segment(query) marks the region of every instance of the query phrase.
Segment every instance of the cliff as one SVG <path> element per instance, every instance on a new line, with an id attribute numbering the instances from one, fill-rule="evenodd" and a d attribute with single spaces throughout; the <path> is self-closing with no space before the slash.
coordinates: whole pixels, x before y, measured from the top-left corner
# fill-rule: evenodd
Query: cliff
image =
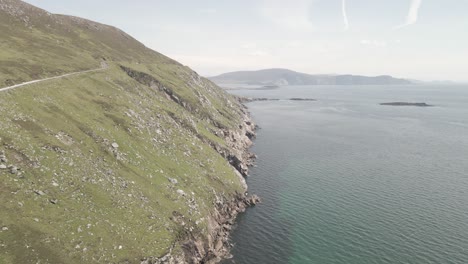
<path id="1" fill-rule="evenodd" d="M 247 153 L 256 128 L 243 105 L 235 98 L 187 67 L 146 47 L 119 29 L 79 18 L 53 14 L 17 0 L 0 0 L 0 88 L 75 72 L 76 74 L 17 87 L 0 93 L 0 219 L 0 258 L 2 263 L 203 263 L 217 261 L 228 252 L 227 233 L 235 215 L 258 200 L 247 196 L 244 178 L 254 155 Z"/>

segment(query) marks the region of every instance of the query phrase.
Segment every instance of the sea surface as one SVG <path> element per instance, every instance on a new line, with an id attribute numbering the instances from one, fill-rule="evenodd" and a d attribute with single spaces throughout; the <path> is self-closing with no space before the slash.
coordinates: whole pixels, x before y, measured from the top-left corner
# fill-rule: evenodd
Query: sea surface
<path id="1" fill-rule="evenodd" d="M 231 90 L 230 92 L 241 96 L 283 99 L 297 97 L 314 98 L 319 101 L 264 101 L 247 103 L 252 115 L 260 127 L 252 150 L 259 157 L 248 179 L 249 191 L 260 196 L 264 202 L 240 216 L 231 238 L 234 245 L 233 258 L 223 263 L 255 264 L 268 263 L 324 264 L 407 263 L 468 264 L 468 86 L 419 86 L 296 86 L 265 90 Z M 425 102 L 435 107 L 383 106 L 378 104 L 393 101 Z"/>

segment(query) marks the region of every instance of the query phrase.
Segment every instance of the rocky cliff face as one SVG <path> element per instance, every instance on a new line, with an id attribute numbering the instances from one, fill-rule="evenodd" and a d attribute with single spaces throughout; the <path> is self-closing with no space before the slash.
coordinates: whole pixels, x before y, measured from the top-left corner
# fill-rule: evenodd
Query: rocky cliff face
<path id="1" fill-rule="evenodd" d="M 208 228 L 206 233 L 194 233 L 188 232 L 185 239 L 179 241 L 182 246 L 182 251 L 177 253 L 170 252 L 162 257 L 152 257 L 143 259 L 141 264 L 158 264 L 163 263 L 172 264 L 191 263 L 189 264 L 208 263 L 217 263 L 230 255 L 229 253 L 231 246 L 228 239 L 237 215 L 243 212 L 249 207 L 254 206 L 261 201 L 257 195 L 248 195 L 244 177 L 248 176 L 248 168 L 252 166 L 256 156 L 249 151 L 252 141 L 255 137 L 256 126 L 252 120 L 245 107 L 242 107 L 243 120 L 236 129 L 228 130 L 229 129 L 220 130 L 221 135 L 225 137 L 228 147 L 223 150 L 217 146 L 213 146 L 219 154 L 226 158 L 236 171 L 244 186 L 244 192 L 238 192 L 233 197 L 217 196 L 213 206 L 214 210 L 208 215 Z M 183 223 L 184 219 L 174 214 L 174 218 Z"/>
<path id="2" fill-rule="evenodd" d="M 244 108 L 243 110 L 244 115 L 242 121 L 239 125 L 238 129 L 227 129 L 221 130 L 221 134 L 225 139 L 227 143 L 228 147 L 227 151 L 219 150 L 219 153 L 228 159 L 229 163 L 236 168 L 239 173 L 243 176 L 248 176 L 248 167 L 253 165 L 253 161 L 255 160 L 256 156 L 248 150 L 252 144 L 252 140 L 256 137 L 255 130 L 256 130 L 256 126 Z"/>

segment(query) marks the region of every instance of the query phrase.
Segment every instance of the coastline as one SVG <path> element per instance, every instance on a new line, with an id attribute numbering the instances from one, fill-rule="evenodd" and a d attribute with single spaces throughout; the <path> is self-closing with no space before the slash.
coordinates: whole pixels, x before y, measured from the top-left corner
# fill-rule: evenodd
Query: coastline
<path id="1" fill-rule="evenodd" d="M 213 210 L 208 219 L 208 232 L 203 234 L 187 234 L 187 238 L 177 242 L 173 246 L 165 256 L 158 258 L 149 258 L 141 260 L 141 264 L 176 264 L 187 263 L 191 264 L 206 263 L 211 264 L 218 263 L 223 260 L 230 257 L 230 250 L 233 246 L 229 242 L 229 236 L 238 214 L 243 212 L 248 208 L 256 205 L 261 200 L 257 195 L 248 195 L 248 187 L 245 180 L 249 172 L 249 167 L 252 167 L 257 156 L 249 151 L 256 136 L 257 125 L 253 122 L 247 107 L 241 98 L 236 97 L 241 107 L 242 115 L 242 119 L 237 129 L 232 130 L 223 129 L 221 133 L 227 143 L 228 148 L 222 148 L 216 145 L 211 145 L 215 150 L 229 162 L 243 183 L 244 187 L 244 193 L 235 193 L 232 197 L 221 196 L 217 196 L 213 206 Z M 173 253 L 173 250 L 178 244 L 182 247 L 182 252 Z"/>

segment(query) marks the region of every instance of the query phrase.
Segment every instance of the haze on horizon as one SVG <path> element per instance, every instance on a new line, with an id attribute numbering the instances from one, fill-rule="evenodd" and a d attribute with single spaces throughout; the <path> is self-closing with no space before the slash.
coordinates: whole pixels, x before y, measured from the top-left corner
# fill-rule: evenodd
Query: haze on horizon
<path id="1" fill-rule="evenodd" d="M 266 68 L 285 68 L 312 74 L 347 74 L 378 75 L 387 74 L 399 77 L 424 80 L 448 80 L 467 82 L 468 50 L 468 15 L 468 1 L 453 0 L 292 0 L 287 3 L 279 0 L 229 1 L 202 0 L 198 1 L 179 0 L 175 1 L 149 0 L 134 1 L 108 0 L 93 1 L 89 0 L 76 1 L 68 0 L 27 0 L 27 2 L 55 13 L 79 16 L 118 27 L 135 37 L 149 47 L 189 66 L 203 75 L 210 76 L 237 70 L 254 70 Z"/>

